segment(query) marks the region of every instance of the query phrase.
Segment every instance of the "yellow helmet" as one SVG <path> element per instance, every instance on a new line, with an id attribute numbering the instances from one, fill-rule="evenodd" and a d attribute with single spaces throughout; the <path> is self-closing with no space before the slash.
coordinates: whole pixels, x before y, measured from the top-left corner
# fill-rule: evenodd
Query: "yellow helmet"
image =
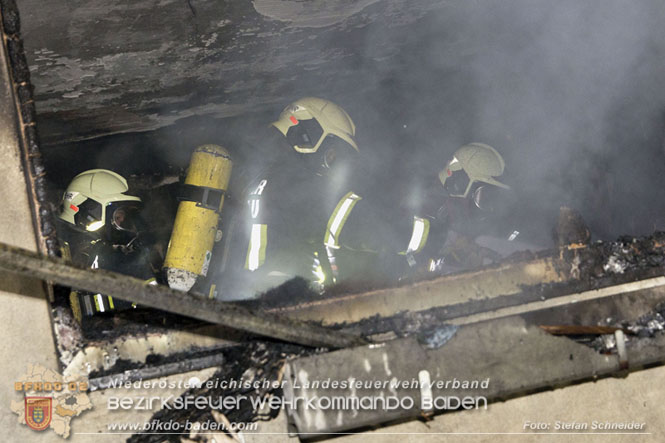
<path id="1" fill-rule="evenodd" d="M 126 229 L 127 212 L 125 207 L 120 211 L 110 211 L 106 210 L 110 205 L 121 207 L 121 202 L 133 207 L 142 200 L 138 197 L 124 194 L 128 189 L 126 179 L 111 170 L 95 169 L 86 171 L 76 176 L 68 186 L 63 196 L 59 216 L 62 220 L 86 231 L 97 231 L 109 221 L 118 229 Z M 113 213 L 115 218 L 107 221 L 107 211 L 109 216 Z"/>
<path id="2" fill-rule="evenodd" d="M 321 146 L 326 137 L 330 135 L 336 136 L 350 145 L 357 152 L 358 147 L 355 141 L 355 125 L 350 117 L 341 107 L 327 100 L 313 97 L 306 97 L 295 101 L 286 107 L 277 120 L 271 124 L 281 132 L 287 139 L 292 147 L 299 153 L 315 153 Z"/>
<path id="3" fill-rule="evenodd" d="M 507 189 L 511 188 L 495 179 L 503 174 L 505 166 L 502 156 L 492 147 L 488 145 L 480 143 L 472 143 L 461 147 L 455 153 L 452 160 L 449 161 L 446 166 L 439 174 L 439 179 L 442 184 L 449 192 L 451 197 L 466 197 L 469 193 L 474 183 L 478 182 L 482 182 Z"/>

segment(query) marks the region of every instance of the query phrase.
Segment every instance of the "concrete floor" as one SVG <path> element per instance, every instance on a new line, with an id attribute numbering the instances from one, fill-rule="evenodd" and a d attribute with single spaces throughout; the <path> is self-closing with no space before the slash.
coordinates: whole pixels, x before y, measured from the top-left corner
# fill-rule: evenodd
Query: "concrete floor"
<path id="1" fill-rule="evenodd" d="M 529 442 L 552 441 L 665 442 L 665 366 L 630 374 L 626 379 L 607 379 L 546 392 L 491 405 L 487 410 L 441 415 L 429 423 L 409 422 L 358 435 L 343 436 L 337 441 L 384 441 L 405 443 L 418 441 Z M 10 400 L 21 400 L 20 395 L 13 391 L 13 384 L 26 370 L 28 364 L 38 364 L 56 370 L 57 365 L 50 323 L 49 308 L 41 282 L 0 273 L 0 338 L 2 386 L 0 393 L 0 428 L 3 432 L 2 442 L 56 442 L 62 439 L 50 430 L 38 433 L 18 423 L 17 417 L 10 409 Z M 0 175 L 2 182 L 0 198 L 0 241 L 35 251 L 36 245 L 19 157 L 7 140 L 0 140 Z M 112 391 L 90 393 L 94 408 L 72 421 L 72 442 L 123 442 L 129 435 L 82 434 L 104 432 L 108 423 L 141 422 L 150 417 L 152 411 L 132 412 L 108 412 L 106 402 Z M 647 435 L 546 435 L 522 434 L 525 421 L 550 423 L 552 427 L 557 420 L 570 422 L 617 421 L 645 422 Z M 265 434 L 245 434 L 246 442 L 283 441 L 290 440 L 285 433 L 286 425 L 283 413 L 278 419 L 261 424 L 259 431 Z M 155 396 L 178 394 L 167 390 L 153 390 L 149 392 L 124 391 L 123 395 L 138 396 L 148 394 Z M 187 379 L 193 375 L 204 380 L 212 371 L 206 370 L 199 373 L 174 376 L 170 380 Z M 451 432 L 459 435 L 442 435 Z M 225 440 L 217 436 L 216 441 Z"/>

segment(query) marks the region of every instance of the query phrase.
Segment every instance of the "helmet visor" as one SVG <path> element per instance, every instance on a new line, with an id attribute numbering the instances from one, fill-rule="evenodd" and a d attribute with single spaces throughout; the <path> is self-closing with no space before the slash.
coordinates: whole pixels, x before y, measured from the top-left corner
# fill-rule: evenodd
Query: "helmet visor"
<path id="1" fill-rule="evenodd" d="M 324 133 L 323 129 L 319 123 L 315 118 L 297 121 L 297 124 L 290 127 L 287 132 L 286 137 L 290 145 L 297 151 L 315 151 Z"/>
<path id="2" fill-rule="evenodd" d="M 444 188 L 450 196 L 459 197 L 466 197 L 471 180 L 465 171 L 461 169 L 454 171 L 449 168 L 446 171 L 447 177 L 444 184 Z"/>
<path id="3" fill-rule="evenodd" d="M 90 231 L 96 231 L 104 225 L 102 218 L 102 207 L 100 203 L 89 198 L 77 206 L 70 205 L 70 208 L 74 209 L 76 212 L 74 216 L 74 220 L 77 227 Z"/>

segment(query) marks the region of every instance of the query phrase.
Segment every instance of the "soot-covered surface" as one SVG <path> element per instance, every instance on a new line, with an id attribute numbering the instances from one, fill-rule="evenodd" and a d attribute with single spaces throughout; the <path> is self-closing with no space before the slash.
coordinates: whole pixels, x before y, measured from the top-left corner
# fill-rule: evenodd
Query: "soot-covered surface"
<path id="1" fill-rule="evenodd" d="M 231 423 L 246 423 L 274 418 L 280 409 L 269 409 L 268 413 L 262 413 L 252 408 L 252 399 L 267 399 L 273 396 L 282 397 L 281 383 L 283 374 L 283 366 L 286 359 L 313 354 L 313 350 L 296 346 L 270 342 L 251 342 L 224 350 L 225 364 L 209 379 L 203 382 L 202 387 L 189 389 L 182 396 L 210 397 L 215 402 L 219 402 L 221 398 L 235 396 L 242 398 L 237 407 L 204 408 L 200 409 L 193 406 L 183 409 L 163 409 L 152 416 L 150 422 L 154 429 L 158 429 L 166 423 L 177 423 L 184 428 L 186 422 L 224 422 L 222 416 Z M 181 437 L 177 435 L 166 436 L 150 434 L 151 429 L 144 429 L 144 433 L 136 434 L 126 441 L 133 443 L 154 443 L 166 441 L 179 442 Z M 220 382 L 227 383 L 232 380 L 238 381 L 240 385 L 229 388 L 220 386 Z M 194 431 L 190 436 L 199 442 L 204 436 L 196 437 Z M 226 430 L 221 432 L 230 433 Z"/>

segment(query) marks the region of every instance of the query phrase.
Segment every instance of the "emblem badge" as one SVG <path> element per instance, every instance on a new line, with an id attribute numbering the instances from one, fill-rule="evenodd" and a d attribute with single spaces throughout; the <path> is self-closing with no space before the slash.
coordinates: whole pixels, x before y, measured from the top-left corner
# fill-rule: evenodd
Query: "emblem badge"
<path id="1" fill-rule="evenodd" d="M 52 397 L 25 397 L 25 420 L 27 425 L 33 430 L 40 431 L 47 429 L 51 421 L 52 415 Z"/>

